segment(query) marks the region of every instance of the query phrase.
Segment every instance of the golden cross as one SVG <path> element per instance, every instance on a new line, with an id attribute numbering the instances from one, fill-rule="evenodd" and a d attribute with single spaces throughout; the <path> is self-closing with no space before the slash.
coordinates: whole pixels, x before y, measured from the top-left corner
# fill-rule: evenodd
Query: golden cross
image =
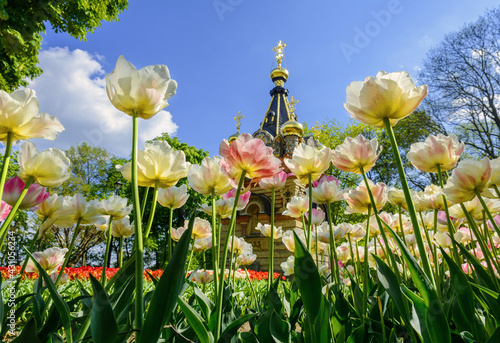
<path id="1" fill-rule="evenodd" d="M 278 44 L 272 49 L 274 50 L 276 54 L 276 58 L 278 66 L 278 68 L 280 68 L 282 63 L 284 47 L 285 48 L 286 46 L 287 45 L 281 42 L 283 41 L 279 40 Z"/>
<path id="2" fill-rule="evenodd" d="M 288 103 L 290 114 L 294 114 L 295 110 L 295 104 L 296 104 L 300 101 L 296 99 L 295 100 L 293 96 L 290 97 L 289 105 Z"/>
<path id="3" fill-rule="evenodd" d="M 245 117 L 245 116 L 241 114 L 241 111 L 239 111 L 237 116 L 235 117 L 234 118 L 234 119 L 237 123 L 236 128 L 237 126 L 237 132 L 239 135 L 239 131 L 241 124 L 241 119 Z"/>

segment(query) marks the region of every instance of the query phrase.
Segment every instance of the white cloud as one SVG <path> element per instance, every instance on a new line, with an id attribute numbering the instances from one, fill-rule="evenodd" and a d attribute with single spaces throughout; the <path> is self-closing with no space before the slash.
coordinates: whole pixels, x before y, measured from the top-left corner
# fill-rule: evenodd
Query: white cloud
<path id="1" fill-rule="evenodd" d="M 30 82 L 29 88 L 35 89 L 40 105 L 40 111 L 55 115 L 65 127 L 65 131 L 60 133 L 56 141 L 35 140 L 39 148 L 57 147 L 63 149 L 82 142 L 102 147 L 119 156 L 128 157 L 130 153 L 132 124 L 131 117 L 115 109 L 108 99 L 106 94 L 104 77 L 106 73 L 101 62 L 104 58 L 79 49 L 71 51 L 67 48 L 56 47 L 41 51 L 39 58 L 41 67 L 44 71 L 40 77 Z M 174 135 L 178 127 L 172 120 L 171 114 L 166 111 L 162 111 L 150 120 L 139 120 L 139 149 L 143 149 L 144 140 L 152 139 L 164 132 Z"/>

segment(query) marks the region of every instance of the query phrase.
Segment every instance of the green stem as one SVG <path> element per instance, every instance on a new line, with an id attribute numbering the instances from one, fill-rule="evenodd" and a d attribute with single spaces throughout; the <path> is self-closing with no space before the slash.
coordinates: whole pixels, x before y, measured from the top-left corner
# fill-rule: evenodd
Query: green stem
<path id="1" fill-rule="evenodd" d="M 367 224 L 364 245 L 364 250 L 363 273 L 363 295 L 362 310 L 363 322 L 367 325 L 367 316 L 366 312 L 367 308 L 368 286 L 369 275 L 368 252 L 368 244 L 370 237 L 370 227 L 371 207 L 368 207 L 368 211 Z"/>
<path id="2" fill-rule="evenodd" d="M 446 195 L 443 193 L 442 195 L 444 207 L 445 215 L 446 213 L 447 223 L 448 229 L 450 237 L 454 237 L 455 232 L 456 232 L 453 224 L 450 217 L 448 205 Z M 455 262 L 459 265 L 461 265 L 457 246 L 455 242 L 456 241 L 452 241 L 453 256 L 455 260 Z M 441 168 L 440 164 L 436 164 L 438 177 L 439 179 L 441 189 L 445 188 L 444 187 L 444 182 L 442 176 Z"/>
<path id="3" fill-rule="evenodd" d="M 256 308 L 257 304 L 257 299 L 255 291 L 251 280 L 246 266 L 244 266 L 244 269 L 246 273 L 247 278 L 252 294 L 254 305 Z"/>
<path id="4" fill-rule="evenodd" d="M 123 264 L 123 237 L 120 237 L 119 240 L 119 250 L 118 263 L 118 267 L 121 268 Z"/>
<path id="5" fill-rule="evenodd" d="M 384 242 L 386 247 L 386 250 L 389 249 L 389 242 L 386 235 L 383 222 L 378 214 L 378 212 L 374 198 L 369 184 L 368 179 L 364 170 L 363 167 L 359 167 L 361 173 L 370 199 L 371 207 L 373 211 L 380 231 Z M 401 278 L 394 255 L 394 254 L 390 253 L 389 255 L 386 251 L 385 255 L 389 258 L 388 259 L 395 273 L 399 283 L 401 283 Z M 369 227 L 366 228 L 369 230 Z M 404 237 L 404 232 L 403 235 Z"/>
<path id="6" fill-rule="evenodd" d="M 489 271 L 494 282 L 496 287 L 496 291 L 500 290 L 499 289 L 498 279 L 495 274 L 493 269 L 489 251 L 481 238 L 480 232 L 479 231 L 474 220 L 463 204 L 464 203 L 459 203 L 469 223 L 469 225 L 473 232 L 476 237 L 477 241 L 479 244 L 485 258 L 488 267 L 488 271 Z M 477 249 L 474 246 L 473 249 Z"/>
<path id="7" fill-rule="evenodd" d="M 308 195 L 309 205 L 308 215 L 307 236 L 306 235 L 307 242 L 307 248 L 309 252 L 311 248 L 310 236 L 311 236 L 312 223 L 311 225 L 312 219 L 312 176 L 310 173 L 308 176 L 308 183 L 309 197 Z"/>
<path id="8" fill-rule="evenodd" d="M 400 232 L 400 233 L 402 237 L 404 244 L 407 245 L 406 242 L 403 226 L 402 216 L 401 209 L 402 208 L 400 204 L 398 207 L 399 226 Z M 406 269 L 404 260 L 401 261 L 403 279 L 406 284 L 406 273 L 405 269 Z"/>
<path id="9" fill-rule="evenodd" d="M 432 254 L 434 267 L 435 279 L 436 285 L 435 283 L 437 293 L 439 298 L 441 299 L 440 282 L 437 265 L 438 267 L 439 263 L 439 259 L 437 257 L 437 249 L 436 245 L 432 243 L 429 233 L 427 229 L 424 224 L 424 221 L 422 212 L 418 212 L 421 219 L 422 225 L 425 235 L 427 243 L 430 249 L 432 249 Z"/>
<path id="10" fill-rule="evenodd" d="M 246 171 L 243 171 L 240 178 L 237 190 L 236 188 L 235 200 L 230 221 L 223 248 L 223 257 L 221 263 L 221 268 L 219 282 L 219 289 L 217 294 L 216 303 L 216 329 L 214 337 L 214 342 L 218 342 L 221 333 L 222 319 L 222 302 L 224 287 L 225 267 L 227 263 L 227 259 L 229 240 L 234 229 L 236 221 L 237 207 L 239 197 L 244 180 L 245 179 Z"/>
<path id="11" fill-rule="evenodd" d="M 498 235 L 500 236 L 500 230 L 487 206 L 483 198 L 478 190 L 476 188 L 475 192 L 485 212 L 490 220 L 491 223 Z"/>
<path id="12" fill-rule="evenodd" d="M 319 248 L 317 226 L 315 225 L 313 226 L 311 226 L 311 228 L 316 230 L 315 236 L 315 248 L 316 264 L 318 268 L 320 267 L 319 252 Z"/>
<path id="13" fill-rule="evenodd" d="M 331 251 L 330 256 L 330 262 L 332 271 L 334 271 L 335 280 L 339 285 L 340 283 L 340 275 L 339 271 L 338 258 L 336 248 L 335 235 L 334 235 L 332 219 L 331 215 L 330 202 L 326 202 L 327 210 L 327 214 L 329 227 L 330 237 L 330 247 Z M 352 246 L 351 248 L 351 256 L 352 254 Z"/>
<path id="14" fill-rule="evenodd" d="M 20 277 L 17 281 L 15 287 L 15 291 L 17 291 L 20 284 L 25 270 L 29 259 L 27 257 L 23 263 L 20 273 L 19 272 Z M 33 254 L 33 250 L 36 243 L 37 239 L 40 229 L 38 228 L 32 239 L 30 243 L 29 250 L 29 252 Z M 46 219 L 45 217 L 44 222 Z"/>
<path id="15" fill-rule="evenodd" d="M 157 202 L 157 199 L 159 190 L 158 186 L 159 184 L 159 180 L 156 180 L 154 190 L 152 202 L 150 212 L 146 229 L 144 232 L 144 241 L 148 238 L 152 225 L 154 219 Z"/>
<path id="16" fill-rule="evenodd" d="M 483 226 L 484 234 L 491 247 L 491 251 L 493 255 L 492 261 L 493 259 L 495 266 L 495 268 L 498 272 L 500 269 L 500 261 L 499 261 L 497 252 L 495 248 L 495 246 L 488 228 L 485 213 L 483 210 Z"/>
<path id="17" fill-rule="evenodd" d="M 497 185 L 492 185 L 498 197 L 499 199 L 500 197 L 500 191 Z"/>
<path id="18" fill-rule="evenodd" d="M 357 261 L 356 258 L 355 258 L 352 246 L 351 237 L 351 236 L 349 233 L 347 234 L 350 251 L 351 260 L 353 264 L 354 269 L 354 273 L 357 278 L 358 276 L 358 269 L 359 255 Z M 357 245 L 356 248 L 357 250 Z"/>
<path id="19" fill-rule="evenodd" d="M 434 277 L 425 248 L 422 235 L 420 231 L 415 209 L 406 177 L 403 167 L 399 150 L 389 119 L 388 117 L 383 119 L 385 126 L 386 132 L 389 138 L 395 159 L 402 187 L 405 197 L 412 225 L 413 225 L 415 236 L 420 253 L 420 255 L 425 273 L 429 277 L 433 284 L 435 284 Z"/>
<path id="20" fill-rule="evenodd" d="M 168 254 L 167 263 L 172 257 L 172 253 L 173 251 L 172 246 L 173 244 L 171 236 L 172 235 L 173 225 L 173 207 L 170 207 L 169 219 L 169 223 L 168 240 Z"/>
<path id="21" fill-rule="evenodd" d="M 142 220 L 140 205 L 138 182 L 137 162 L 138 146 L 138 119 L 137 114 L 133 112 L 132 152 L 131 175 L 132 188 L 133 206 L 133 212 L 135 228 L 135 247 L 136 251 L 135 270 L 135 319 L 136 341 L 141 342 L 140 338 L 143 320 L 144 307 L 143 300 L 143 272 L 144 268 L 143 253 L 143 243 Z"/>
<path id="22" fill-rule="evenodd" d="M 192 248 L 191 253 L 189 258 L 188 263 L 186 267 L 189 271 L 189 267 L 190 267 L 194 252 L 195 237 L 193 237 L 191 241 L 191 246 Z"/>
<path id="23" fill-rule="evenodd" d="M 143 200 L 141 208 L 141 209 L 141 222 L 143 218 L 142 217 L 143 216 L 145 212 L 145 208 L 146 206 L 149 193 L 149 191 L 150 187 L 144 187 L 145 189 L 143 197 Z"/>
<path id="24" fill-rule="evenodd" d="M 110 216 L 106 233 L 106 247 L 103 266 L 102 270 L 101 279 L 101 283 L 103 287 L 105 287 L 107 279 L 106 274 L 106 270 L 108 262 L 109 255 L 111 244 L 111 234 L 113 217 L 111 214 Z"/>
<path id="25" fill-rule="evenodd" d="M 268 292 L 270 291 L 272 283 L 273 283 L 274 267 L 274 227 L 275 205 L 275 191 L 274 187 L 271 191 L 271 230 L 269 240 L 269 257 L 268 280 Z"/>
<path id="26" fill-rule="evenodd" d="M 217 226 L 216 209 L 215 190 L 212 190 L 211 198 L 212 204 L 212 265 L 214 280 L 214 299 L 217 299 L 219 270 L 218 266 L 219 260 L 219 246 L 217 243 Z M 206 265 L 205 268 L 206 271 Z"/>
<path id="27" fill-rule="evenodd" d="M 25 184 L 25 186 L 22 191 L 15 203 L 6 219 L 4 221 L 0 229 L 0 236 L 3 236 L 10 226 L 10 225 L 22 202 L 22 201 L 27 193 L 31 184 L 32 184 L 34 179 L 33 176 L 30 176 Z M 2 249 L 4 242 L 3 240 L 1 243 L 0 241 L 0 250 Z"/>
<path id="28" fill-rule="evenodd" d="M 232 282 L 234 288 L 234 279 L 235 273 L 231 274 L 233 269 L 234 257 L 234 252 L 235 230 L 232 230 L 231 241 L 231 250 L 230 259 L 229 276 L 228 281 L 230 278 L 230 282 Z"/>
<path id="29" fill-rule="evenodd" d="M 13 133 L 8 131 L 7 136 L 6 145 L 3 160 L 2 168 L 0 176 L 0 202 L 2 198 L 5 182 L 7 176 L 9 163 L 10 164 Z"/>
<path id="30" fill-rule="evenodd" d="M 81 216 L 77 221 L 74 233 L 67 252 L 63 263 L 60 270 L 59 274 L 56 280 L 55 284 L 56 288 L 61 278 L 64 273 L 65 268 L 71 256 L 74 245 L 77 237 L 80 231 L 80 228 Z"/>

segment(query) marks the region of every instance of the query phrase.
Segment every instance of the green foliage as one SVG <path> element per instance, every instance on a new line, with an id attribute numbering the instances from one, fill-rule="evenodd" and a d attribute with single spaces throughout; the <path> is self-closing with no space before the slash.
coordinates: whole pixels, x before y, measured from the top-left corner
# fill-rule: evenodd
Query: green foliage
<path id="1" fill-rule="evenodd" d="M 102 21 L 118 21 L 117 15 L 126 9 L 128 5 L 128 0 L 81 1 L 77 0 L 37 0 L 11 1 L 1 0 L 0 5 L 0 89 L 10 92 L 21 86 L 27 86 L 26 78 L 32 79 L 40 75 L 42 71 L 38 66 L 38 56 L 42 41 L 41 33 L 45 33 L 47 23 L 57 32 L 66 32 L 73 37 L 85 41 L 88 32 L 93 33 L 97 27 L 101 26 Z"/>
<path id="2" fill-rule="evenodd" d="M 65 151 L 66 156 L 70 159 L 71 163 L 71 169 L 70 167 L 71 177 L 58 187 L 51 190 L 60 195 L 73 195 L 77 193 L 82 194 L 87 200 L 108 198 L 111 195 L 115 193 L 115 183 L 120 182 L 125 185 L 129 182 L 122 177 L 120 172 L 116 170 L 115 165 L 124 160 L 116 157 L 103 148 L 90 146 L 86 143 L 82 143 L 76 146 L 72 146 Z"/>

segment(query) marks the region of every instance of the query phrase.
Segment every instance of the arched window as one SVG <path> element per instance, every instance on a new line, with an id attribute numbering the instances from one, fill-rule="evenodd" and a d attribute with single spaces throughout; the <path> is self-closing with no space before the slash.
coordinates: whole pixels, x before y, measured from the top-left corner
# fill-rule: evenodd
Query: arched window
<path id="1" fill-rule="evenodd" d="M 261 211 L 261 210 L 260 206 L 256 203 L 252 203 L 247 207 L 246 211 L 250 216 L 250 220 L 249 220 L 247 233 L 250 235 L 255 235 L 260 234 L 260 232 L 256 230 L 257 225 L 259 222 L 259 215 Z"/>

